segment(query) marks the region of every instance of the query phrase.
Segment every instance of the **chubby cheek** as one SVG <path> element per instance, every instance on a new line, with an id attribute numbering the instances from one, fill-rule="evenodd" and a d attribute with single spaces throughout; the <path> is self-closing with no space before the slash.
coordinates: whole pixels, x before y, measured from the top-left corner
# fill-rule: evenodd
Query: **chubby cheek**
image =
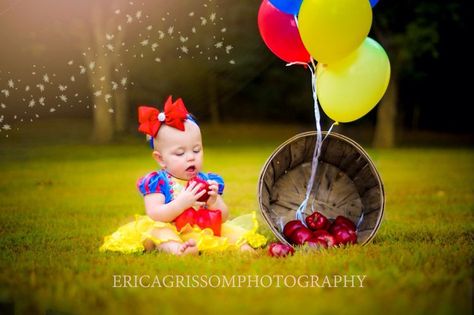
<path id="1" fill-rule="evenodd" d="M 173 156 L 168 156 L 167 158 L 163 159 L 163 163 L 165 164 L 165 168 L 170 169 L 176 168 L 180 163 L 179 159 Z"/>
<path id="2" fill-rule="evenodd" d="M 186 160 L 184 158 L 178 157 L 174 157 L 171 164 L 176 168 L 180 168 L 178 169 L 184 168 L 186 164 Z"/>
<path id="3" fill-rule="evenodd" d="M 202 169 L 203 161 L 203 154 L 201 153 L 196 159 L 195 164 L 196 162 L 196 167 L 200 170 Z"/>

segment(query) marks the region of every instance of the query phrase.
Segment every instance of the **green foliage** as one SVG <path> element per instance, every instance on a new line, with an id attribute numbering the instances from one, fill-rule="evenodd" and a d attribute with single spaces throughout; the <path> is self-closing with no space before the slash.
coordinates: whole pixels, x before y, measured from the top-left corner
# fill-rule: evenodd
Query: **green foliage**
<path id="1" fill-rule="evenodd" d="M 440 32 L 447 28 L 449 25 L 458 24 L 461 19 L 462 11 L 466 9 L 463 5 L 462 1 L 455 1 L 448 4 L 441 1 L 419 1 L 415 2 L 407 1 L 386 1 L 381 3 L 374 11 L 374 27 L 375 35 L 382 41 L 389 53 L 394 57 L 394 63 L 406 63 L 413 67 L 413 62 L 420 58 L 438 58 L 440 46 Z M 412 73 L 422 69 L 411 69 Z M 398 68 L 398 64 L 392 65 Z"/>
<path id="2" fill-rule="evenodd" d="M 47 141 L 34 135 L 27 135 L 3 142 L 0 148 L 0 302 L 14 301 L 17 313 L 44 313 L 48 310 L 61 311 L 71 314 L 151 314 L 195 314 L 208 313 L 231 314 L 297 314 L 301 313 L 346 314 L 472 314 L 472 273 L 474 226 L 473 222 L 474 199 L 474 151 L 470 149 L 404 149 L 369 152 L 384 181 L 387 200 L 384 220 L 374 242 L 364 247 L 355 246 L 318 252 L 298 251 L 295 256 L 284 259 L 272 259 L 262 250 L 255 256 L 238 253 L 220 253 L 184 258 L 157 254 L 124 255 L 98 252 L 102 238 L 137 213 L 143 213 L 143 202 L 135 187 L 135 179 L 156 167 L 144 140 L 131 137 L 113 145 L 90 147 L 68 137 Z M 225 198 L 233 215 L 257 211 L 256 184 L 261 167 L 275 147 L 296 132 L 295 128 L 284 126 L 227 126 L 219 131 L 204 127 L 206 147 L 206 169 L 221 173 L 226 180 Z M 364 288 L 149 288 L 112 288 L 114 274 L 163 276 L 168 274 L 211 275 L 255 274 L 262 275 L 310 275 L 359 274 L 368 275 Z M 86 130 L 85 126 L 68 124 L 78 131 Z M 262 223 L 261 231 L 271 237 L 269 230 Z"/>

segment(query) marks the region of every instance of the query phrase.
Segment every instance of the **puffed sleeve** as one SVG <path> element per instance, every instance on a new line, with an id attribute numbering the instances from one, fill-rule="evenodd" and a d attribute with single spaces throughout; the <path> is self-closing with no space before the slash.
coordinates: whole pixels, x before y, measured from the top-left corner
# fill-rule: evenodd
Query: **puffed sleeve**
<path id="1" fill-rule="evenodd" d="M 207 179 L 209 180 L 213 180 L 217 182 L 218 184 L 218 194 L 222 195 L 224 190 L 224 182 L 223 178 L 219 175 L 214 173 L 207 173 Z"/>
<path id="2" fill-rule="evenodd" d="M 158 172 L 152 172 L 138 179 L 137 183 L 136 184 L 138 189 L 143 196 L 154 193 L 162 193 L 162 187 L 164 183 L 164 181 L 160 173 Z"/>

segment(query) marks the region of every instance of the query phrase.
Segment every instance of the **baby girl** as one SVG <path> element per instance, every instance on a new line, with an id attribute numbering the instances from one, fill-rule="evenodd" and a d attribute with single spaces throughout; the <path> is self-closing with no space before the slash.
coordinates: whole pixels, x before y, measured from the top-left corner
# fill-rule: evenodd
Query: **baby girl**
<path id="1" fill-rule="evenodd" d="M 181 98 L 173 102 L 171 96 L 166 101 L 163 113 L 152 107 L 139 106 L 139 131 L 148 135 L 153 150 L 152 155 L 162 170 L 152 172 L 139 179 L 137 183 L 138 189 L 144 197 L 146 216 L 136 215 L 135 220 L 121 227 L 111 235 L 106 237 L 100 251 L 107 250 L 125 252 L 131 252 L 157 250 L 177 255 L 195 254 L 202 251 L 234 249 L 249 250 L 265 245 L 266 241 L 265 237 L 257 233 L 258 225 L 255 213 L 244 215 L 228 221 L 229 211 L 222 197 L 224 186 L 223 178 L 217 174 L 201 172 L 203 164 L 203 147 L 200 128 L 186 109 Z"/>

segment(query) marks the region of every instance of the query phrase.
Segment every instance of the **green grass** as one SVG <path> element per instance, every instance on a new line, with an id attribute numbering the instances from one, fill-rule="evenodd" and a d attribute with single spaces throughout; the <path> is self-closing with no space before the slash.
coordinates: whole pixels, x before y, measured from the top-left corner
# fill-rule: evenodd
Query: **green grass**
<path id="1" fill-rule="evenodd" d="M 46 312 L 51 310 L 71 314 L 120 314 L 124 313 L 163 314 L 211 313 L 228 314 L 297 314 L 301 313 L 340 314 L 472 314 L 474 211 L 474 149 L 422 149 L 368 150 L 384 181 L 387 201 L 384 220 L 373 242 L 366 246 L 332 249 L 316 253 L 301 251 L 286 259 L 272 259 L 263 250 L 254 256 L 231 252 L 208 254 L 197 257 L 175 257 L 157 253 L 130 255 L 98 252 L 102 238 L 137 213 L 143 213 L 143 202 L 135 187 L 136 179 L 156 167 L 142 138 L 128 137 L 112 145 L 96 146 L 86 145 L 77 140 L 77 135 L 87 135 L 86 127 L 80 124 L 54 141 L 50 136 L 57 134 L 57 126 L 40 134 L 26 131 L 0 142 L 0 304 L 13 303 L 17 314 Z M 276 146 L 298 131 L 298 127 L 270 126 L 231 126 L 218 132 L 211 128 L 205 128 L 205 168 L 220 173 L 226 180 L 225 199 L 233 215 L 257 211 L 256 184 L 261 167 Z M 367 276 L 364 288 L 330 288 L 278 287 L 262 288 L 113 288 L 113 274 L 164 276 L 168 274 L 181 275 L 330 275 L 359 274 Z M 263 223 L 260 231 L 271 238 L 271 233 Z"/>

